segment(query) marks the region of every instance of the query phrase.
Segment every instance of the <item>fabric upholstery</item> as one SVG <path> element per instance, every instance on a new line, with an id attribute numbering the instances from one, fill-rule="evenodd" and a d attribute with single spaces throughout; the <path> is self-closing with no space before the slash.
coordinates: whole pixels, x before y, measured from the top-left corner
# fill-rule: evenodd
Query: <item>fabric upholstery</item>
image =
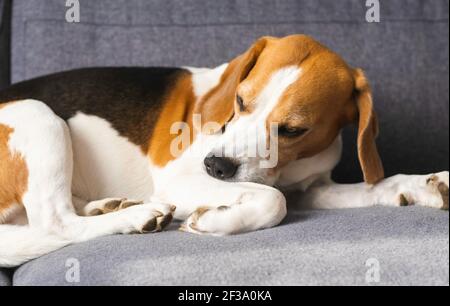
<path id="1" fill-rule="evenodd" d="M 449 168 L 449 127 L 448 0 L 416 1 L 409 0 L 381 1 L 381 24 L 365 23 L 365 1 L 353 0 L 334 1 L 322 0 L 286 0 L 282 1 L 256 0 L 230 1 L 182 0 L 115 0 L 81 1 L 81 24 L 70 24 L 65 21 L 65 7 L 60 0 L 15 0 L 14 5 L 13 32 L 13 82 L 53 72 L 87 66 L 156 66 L 214 66 L 229 60 L 244 50 L 258 37 L 264 35 L 282 36 L 292 33 L 305 33 L 313 36 L 340 54 L 352 65 L 364 68 L 373 85 L 376 107 L 380 115 L 381 133 L 379 144 L 387 174 L 404 173 L 425 173 Z M 354 128 L 345 132 L 345 150 L 343 160 L 335 175 L 340 182 L 354 182 L 362 179 L 356 155 Z"/>
<path id="2" fill-rule="evenodd" d="M 5 286 L 10 286 L 11 284 L 11 275 L 10 271 L 5 270 L 1 269 L 0 270 L 0 287 Z"/>
<path id="3" fill-rule="evenodd" d="M 168 231 L 152 235 L 112 236 L 69 247 L 26 264 L 14 273 L 14 285 L 378 285 L 366 282 L 366 261 L 373 258 L 379 261 L 380 269 L 380 285 L 449 285 L 449 216 L 446 212 L 418 207 L 396 208 L 376 207 L 376 208 L 333 211 L 314 211 L 292 212 L 283 225 L 273 229 L 227 237 L 217 237 L 199 236 L 176 231 L 176 223 Z M 66 282 L 67 268 L 66 263 L 73 263 L 73 259 L 78 260 L 80 269 L 80 283 Z"/>
<path id="4" fill-rule="evenodd" d="M 81 24 L 70 24 L 65 21 L 65 0 L 14 0 L 12 20 L 12 81 L 16 82 L 52 72 L 88 66 L 214 66 L 231 59 L 244 50 L 258 37 L 264 35 L 280 36 L 295 33 L 303 33 L 311 35 L 343 56 L 351 65 L 363 68 L 372 84 L 376 108 L 380 116 L 381 131 L 379 146 L 388 175 L 399 173 L 427 173 L 449 169 L 449 4 L 447 0 L 381 0 L 381 22 L 369 24 L 365 20 L 366 8 L 362 0 L 122 0 L 81 0 Z M 365 285 L 366 261 L 369 257 L 379 259 L 382 271 L 380 285 L 449 285 L 449 221 L 447 212 L 415 207 L 401 209 L 380 207 L 364 209 L 292 212 L 282 226 L 268 230 L 225 238 L 202 237 L 176 232 L 176 223 L 169 231 L 155 235 L 113 236 L 66 248 L 22 266 L 14 274 L 14 285 L 72 285 L 65 281 L 67 258 L 77 258 L 81 265 L 81 284 L 118 284 L 251 285 L 346 284 Z M 343 159 L 334 176 L 341 182 L 354 182 L 362 179 L 356 155 L 354 128 L 345 130 Z M 3 22 L 0 38 L 0 61 L 9 61 L 4 29 L 9 23 Z M 9 65 L 0 63 L 0 87 L 7 82 Z M 0 285 L 9 285 L 11 272 L 0 271 Z M 0 0 L 0 13 L 4 5 L 8 0 Z"/>
<path id="5" fill-rule="evenodd" d="M 11 0 L 0 0 L 0 89 L 4 88 L 10 84 L 10 37 L 11 25 L 10 21 L 11 5 Z"/>
<path id="6" fill-rule="evenodd" d="M 3 13 L 6 1 L 4 0 L 0 0 L 0 25 L 4 20 Z"/>

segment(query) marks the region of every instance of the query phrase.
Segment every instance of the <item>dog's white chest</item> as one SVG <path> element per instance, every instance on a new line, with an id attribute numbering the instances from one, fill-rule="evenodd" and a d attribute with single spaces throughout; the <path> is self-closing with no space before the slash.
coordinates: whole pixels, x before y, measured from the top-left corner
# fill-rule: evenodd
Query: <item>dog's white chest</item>
<path id="1" fill-rule="evenodd" d="M 94 116 L 79 113 L 68 121 L 71 133 L 74 156 L 74 172 L 72 186 L 74 196 L 91 201 L 109 197 L 120 197 L 143 200 L 149 199 L 153 189 L 149 161 L 140 148 L 123 137 L 104 119 Z"/>

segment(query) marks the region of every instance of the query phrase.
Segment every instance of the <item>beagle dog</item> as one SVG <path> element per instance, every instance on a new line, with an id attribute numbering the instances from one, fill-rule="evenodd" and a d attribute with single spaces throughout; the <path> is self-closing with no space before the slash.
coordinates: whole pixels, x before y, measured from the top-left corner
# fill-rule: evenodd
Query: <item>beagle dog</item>
<path id="1" fill-rule="evenodd" d="M 16 266 L 69 244 L 90 240 L 104 235 L 155 232 L 162 230 L 174 217 L 185 221 L 180 229 L 194 234 L 227 235 L 268 228 L 278 225 L 286 215 L 286 200 L 281 190 L 302 190 L 301 205 L 317 209 L 347 208 L 380 205 L 401 206 L 415 204 L 441 209 L 448 209 L 449 172 L 426 175 L 399 175 L 385 179 L 375 140 L 378 132 L 377 118 L 373 108 L 371 89 L 362 70 L 349 67 L 339 56 L 308 36 L 293 35 L 284 38 L 264 37 L 256 41 L 247 51 L 230 62 L 213 69 L 177 68 L 90 68 L 55 74 L 16 84 L 0 93 L 0 225 L 0 267 Z M 365 183 L 339 186 L 331 181 L 330 174 L 340 159 L 342 147 L 340 134 L 343 127 L 354 122 L 358 125 L 358 153 Z"/>

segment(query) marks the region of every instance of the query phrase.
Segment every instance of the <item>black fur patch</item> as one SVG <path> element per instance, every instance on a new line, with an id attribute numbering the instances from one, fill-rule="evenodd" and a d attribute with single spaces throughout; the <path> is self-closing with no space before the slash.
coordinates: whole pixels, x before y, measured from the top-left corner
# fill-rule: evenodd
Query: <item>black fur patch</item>
<path id="1" fill-rule="evenodd" d="M 164 103 L 164 97 L 180 76 L 191 73 L 185 69 L 175 68 L 87 68 L 54 74 L 15 84 L 4 90 L 0 91 L 0 103 L 5 102 L 26 99 L 35 99 L 45 103 L 59 116 L 65 120 L 70 119 L 79 111 L 89 115 L 95 115 L 108 121 L 120 134 L 141 147 L 144 151 L 148 151 L 148 143 L 154 126 Z"/>

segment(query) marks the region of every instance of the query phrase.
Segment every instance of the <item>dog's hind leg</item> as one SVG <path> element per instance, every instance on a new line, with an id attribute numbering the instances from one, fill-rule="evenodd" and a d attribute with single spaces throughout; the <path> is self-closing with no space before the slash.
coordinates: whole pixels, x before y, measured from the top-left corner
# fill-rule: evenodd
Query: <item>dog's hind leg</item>
<path id="1" fill-rule="evenodd" d="M 313 185 L 302 194 L 297 201 L 299 206 L 317 209 L 328 209 L 368 207 L 376 205 L 393 206 L 402 206 L 417 205 L 445 210 L 448 210 L 449 204 L 448 196 L 449 192 L 449 172 L 445 171 L 440 173 L 425 175 L 396 175 L 385 179 L 374 185 L 368 185 L 364 183 L 354 184 L 340 184 L 330 183 Z"/>
<path id="2" fill-rule="evenodd" d="M 73 206 L 71 190 L 73 162 L 72 153 L 72 146 L 68 127 L 64 121 L 57 116 L 42 102 L 31 100 L 25 100 L 8 104 L 0 109 L 0 123 L 9 129 L 8 140 L 8 153 L 22 160 L 22 167 L 16 167 L 14 175 L 23 178 L 24 186 L 16 197 L 25 208 L 28 219 L 28 227 L 34 230 L 54 235 L 69 243 L 83 241 L 106 235 L 119 233 L 152 232 L 161 229 L 158 223 L 158 218 L 172 213 L 170 205 L 154 204 L 146 204 L 132 207 L 105 215 L 90 217 L 77 216 Z M 14 251 L 14 245 L 0 245 L 4 247 Z M 33 244 L 39 244 L 39 241 L 29 240 Z M 8 235 L 8 231 L 3 231 L 3 235 Z M 27 249 L 22 247 L 18 253 Z M 12 241 L 6 237 L 3 241 Z M 49 251 L 48 248 L 42 248 L 43 251 Z M 19 188 L 13 184 L 11 188 Z M 24 255 L 20 258 L 30 258 Z"/>

